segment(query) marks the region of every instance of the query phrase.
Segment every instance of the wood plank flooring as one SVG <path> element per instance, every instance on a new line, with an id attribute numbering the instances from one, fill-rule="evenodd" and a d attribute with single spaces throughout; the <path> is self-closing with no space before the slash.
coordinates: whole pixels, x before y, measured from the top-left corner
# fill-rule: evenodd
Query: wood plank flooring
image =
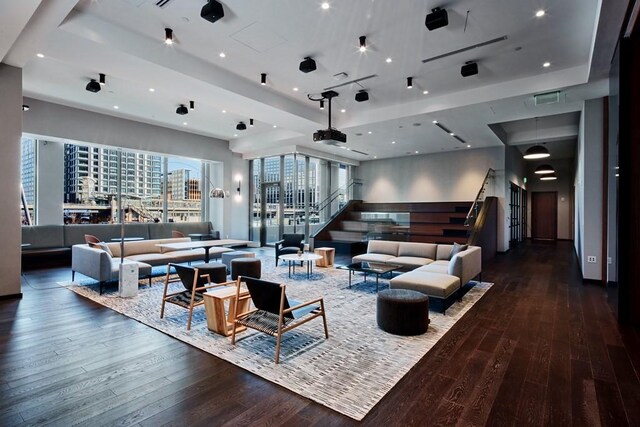
<path id="1" fill-rule="evenodd" d="M 554 244 L 526 243 L 484 266 L 483 279 L 496 283 L 484 298 L 414 367 L 368 415 L 361 424 L 375 426 L 404 425 L 528 425 L 541 426 L 640 425 L 640 338 L 636 329 L 618 325 L 607 304 L 605 291 L 600 286 L 582 283 L 571 242 L 559 242 Z M 61 268 L 26 272 L 22 300 L 0 301 L 0 425 L 88 425 L 92 426 L 229 425 L 343 426 L 358 423 L 192 347 L 83 298 L 54 284 L 70 279 L 70 270 Z"/>

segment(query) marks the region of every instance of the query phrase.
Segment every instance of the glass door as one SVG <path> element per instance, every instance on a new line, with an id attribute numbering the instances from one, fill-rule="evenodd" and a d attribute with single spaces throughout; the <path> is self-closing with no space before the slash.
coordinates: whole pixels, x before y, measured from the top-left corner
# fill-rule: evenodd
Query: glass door
<path id="1" fill-rule="evenodd" d="M 280 183 L 269 182 L 262 185 L 263 203 L 261 204 L 262 210 L 261 216 L 262 220 L 261 235 L 261 245 L 274 245 L 276 241 L 280 240 L 281 217 L 280 188 Z"/>

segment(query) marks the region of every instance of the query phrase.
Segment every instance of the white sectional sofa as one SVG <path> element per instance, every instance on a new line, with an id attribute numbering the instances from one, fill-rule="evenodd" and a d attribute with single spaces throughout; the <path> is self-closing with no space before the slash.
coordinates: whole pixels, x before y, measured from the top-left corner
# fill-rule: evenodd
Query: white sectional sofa
<path id="1" fill-rule="evenodd" d="M 139 269 L 139 276 L 142 278 L 150 275 L 152 266 L 166 265 L 170 263 L 179 263 L 203 260 L 205 254 L 202 248 L 186 250 L 174 250 L 157 246 L 158 244 L 188 242 L 191 238 L 166 238 L 125 242 L 124 262 L 137 262 Z M 102 243 L 100 247 L 92 247 L 86 244 L 72 245 L 72 280 L 74 280 L 76 272 L 92 278 L 100 282 L 100 293 L 105 282 L 118 280 L 120 258 L 121 260 L 120 242 Z M 230 248 L 214 247 L 209 250 L 211 258 L 218 258 L 222 253 L 232 251 Z"/>
<path id="2" fill-rule="evenodd" d="M 476 246 L 470 246 L 450 257 L 454 245 L 389 241 L 379 240 L 369 240 L 367 253 L 353 257 L 351 262 L 368 262 L 398 265 L 406 272 L 395 277 L 390 280 L 390 289 L 409 289 L 418 291 L 426 294 L 433 298 L 442 299 L 444 312 L 449 298 L 456 296 L 464 285 L 477 276 L 481 276 L 482 266 L 481 248 Z"/>

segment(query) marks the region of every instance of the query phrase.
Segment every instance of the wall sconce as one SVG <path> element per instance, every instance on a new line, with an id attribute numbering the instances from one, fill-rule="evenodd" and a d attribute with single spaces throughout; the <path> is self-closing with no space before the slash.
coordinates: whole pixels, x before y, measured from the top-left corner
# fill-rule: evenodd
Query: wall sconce
<path id="1" fill-rule="evenodd" d="M 236 199 L 240 199 L 241 197 L 241 177 L 239 174 L 236 178 L 237 182 L 238 182 L 236 190 L 237 191 L 236 198 Z"/>

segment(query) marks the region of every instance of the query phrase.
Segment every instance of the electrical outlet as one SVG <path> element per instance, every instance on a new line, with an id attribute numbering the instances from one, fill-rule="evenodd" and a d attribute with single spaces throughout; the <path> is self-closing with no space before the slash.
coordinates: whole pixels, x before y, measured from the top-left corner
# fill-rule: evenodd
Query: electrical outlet
<path id="1" fill-rule="evenodd" d="M 594 263 L 598 262 L 596 260 L 596 256 L 588 256 L 587 258 L 587 262 L 590 263 Z"/>

